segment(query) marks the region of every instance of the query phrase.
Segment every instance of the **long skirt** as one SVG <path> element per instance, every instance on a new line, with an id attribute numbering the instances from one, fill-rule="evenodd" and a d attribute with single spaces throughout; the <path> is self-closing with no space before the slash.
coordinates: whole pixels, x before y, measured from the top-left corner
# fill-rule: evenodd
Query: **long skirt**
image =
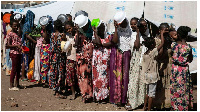
<path id="1" fill-rule="evenodd" d="M 82 96 L 82 98 L 91 98 L 93 94 L 92 93 L 92 60 L 93 44 L 91 43 L 87 43 L 82 47 L 82 51 L 81 52 L 76 54 L 77 64 L 77 74 L 79 86 Z"/>
<path id="2" fill-rule="evenodd" d="M 127 95 L 129 79 L 129 75 L 130 59 L 131 53 L 130 51 L 126 51 L 122 53 L 117 49 L 116 48 L 112 48 L 111 50 L 110 61 L 110 94 L 110 102 L 113 103 L 127 103 Z"/>
<path id="3" fill-rule="evenodd" d="M 141 67 L 140 60 L 141 55 L 142 51 L 142 48 L 140 48 L 139 51 L 133 51 L 130 64 L 129 78 L 128 91 L 128 99 L 130 104 L 132 108 L 133 109 L 137 108 L 139 106 L 144 103 L 145 88 L 145 84 L 143 83 L 144 77 L 142 75 L 144 74 L 140 74 L 141 72 L 140 65 Z"/>
<path id="4" fill-rule="evenodd" d="M 42 44 L 40 55 L 40 67 L 41 65 L 40 74 L 41 82 L 43 83 L 48 82 L 47 78 L 48 80 L 47 74 L 49 70 L 50 62 L 49 64 L 49 59 L 51 54 L 49 48 L 50 48 L 50 44 Z"/>
<path id="5" fill-rule="evenodd" d="M 171 105 L 173 109 L 173 110 L 178 111 L 188 111 L 189 107 L 194 101 L 193 97 L 192 82 L 191 75 L 189 71 L 189 67 L 184 67 L 172 64 L 172 70 L 170 78 L 170 82 L 171 86 L 170 90 L 171 98 Z"/>
<path id="6" fill-rule="evenodd" d="M 110 49 L 102 48 L 102 47 L 97 49 L 97 48 L 93 50 L 93 55 L 92 66 L 93 70 L 92 68 L 93 80 L 93 96 L 97 101 L 105 99 L 109 96 L 109 78 L 108 80 L 109 74 L 109 64 L 108 66 L 110 54 Z"/>
<path id="7" fill-rule="evenodd" d="M 35 48 L 35 56 L 34 61 L 35 59 L 34 73 L 34 79 L 39 81 L 40 79 L 40 51 L 41 47 L 39 46 Z"/>

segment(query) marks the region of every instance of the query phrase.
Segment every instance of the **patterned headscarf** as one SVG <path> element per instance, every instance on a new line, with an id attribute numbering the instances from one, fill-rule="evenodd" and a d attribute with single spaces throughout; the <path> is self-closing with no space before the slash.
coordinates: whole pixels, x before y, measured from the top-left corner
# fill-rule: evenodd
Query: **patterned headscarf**
<path id="1" fill-rule="evenodd" d="M 24 41 L 24 36 L 25 34 L 29 34 L 33 29 L 34 25 L 34 21 L 35 15 L 32 11 L 28 10 L 26 14 L 25 23 L 23 27 L 23 31 L 22 29 L 23 33 L 22 38 L 22 43 L 25 44 Z"/>

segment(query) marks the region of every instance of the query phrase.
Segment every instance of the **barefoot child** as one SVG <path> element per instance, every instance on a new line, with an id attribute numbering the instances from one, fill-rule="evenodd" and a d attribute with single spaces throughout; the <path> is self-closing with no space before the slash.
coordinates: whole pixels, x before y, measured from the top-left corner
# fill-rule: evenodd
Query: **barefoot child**
<path id="1" fill-rule="evenodd" d="M 76 48 L 74 46 L 75 43 L 74 38 L 73 29 L 74 25 L 73 22 L 69 21 L 68 20 L 65 24 L 65 28 L 67 41 L 70 41 L 71 43 L 71 45 L 69 51 L 65 54 L 67 54 L 66 67 L 66 86 L 67 84 L 70 88 L 71 87 L 72 95 L 73 96 L 69 98 L 71 99 L 75 99 L 75 89 L 74 87 L 75 83 L 76 67 Z"/>
<path id="2" fill-rule="evenodd" d="M 10 48 L 10 56 L 12 60 L 12 68 L 10 78 L 10 86 L 9 90 L 19 90 L 19 82 L 21 66 L 22 49 L 21 48 L 22 43 L 21 42 L 21 35 L 18 35 L 18 30 L 17 32 L 19 24 L 16 20 L 11 21 L 10 23 L 12 30 L 8 33 L 6 37 L 7 39 L 6 44 L 6 48 Z M 16 84 L 14 88 L 14 79 L 16 76 Z"/>
<path id="3" fill-rule="evenodd" d="M 161 43 L 158 47 L 154 47 L 156 46 L 155 40 L 154 39 L 150 37 L 151 38 L 146 38 L 144 42 L 143 43 L 148 50 L 144 53 L 143 57 L 142 68 L 142 73 L 144 76 L 144 82 L 146 85 L 146 93 L 144 102 L 144 106 L 143 109 L 146 110 L 146 105 L 148 100 L 148 111 L 152 110 L 151 109 L 152 102 L 155 97 L 156 88 L 157 82 L 159 79 L 159 75 L 158 70 L 157 61 L 156 59 L 158 55 L 162 53 L 160 50 L 163 46 L 164 44 L 164 40 L 163 33 L 165 33 L 165 30 L 161 30 Z"/>

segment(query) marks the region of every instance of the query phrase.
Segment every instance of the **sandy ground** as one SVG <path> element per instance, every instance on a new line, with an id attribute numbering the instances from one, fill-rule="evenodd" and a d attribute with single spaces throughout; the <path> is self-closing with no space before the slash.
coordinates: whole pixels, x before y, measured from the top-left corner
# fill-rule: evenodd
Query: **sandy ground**
<path id="1" fill-rule="evenodd" d="M 109 103 L 105 104 L 100 104 L 92 102 L 93 103 L 86 103 L 81 102 L 81 97 L 79 96 L 74 100 L 69 100 L 69 98 L 65 99 L 61 99 L 55 98 L 53 90 L 48 88 L 43 88 L 43 87 L 32 82 L 22 81 L 20 81 L 20 85 L 26 86 L 26 89 L 20 89 L 20 91 L 9 91 L 9 76 L 6 76 L 4 71 L 1 71 L 1 110 L 4 111 L 126 111 L 124 107 L 119 108 L 114 105 Z M 197 93 L 195 88 L 193 95 L 194 93 L 195 104 L 197 100 Z M 136 109 L 137 111 L 141 111 L 143 107 L 138 107 L 140 108 Z M 10 107 L 14 105 L 14 104 L 18 104 L 18 107 L 14 106 L 15 107 Z"/>

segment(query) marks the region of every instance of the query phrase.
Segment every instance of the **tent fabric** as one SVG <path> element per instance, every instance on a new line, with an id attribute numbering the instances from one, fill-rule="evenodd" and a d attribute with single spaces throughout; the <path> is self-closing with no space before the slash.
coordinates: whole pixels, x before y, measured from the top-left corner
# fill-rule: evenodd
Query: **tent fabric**
<path id="1" fill-rule="evenodd" d="M 145 1 L 144 16 L 144 18 L 148 19 L 150 21 L 158 26 L 159 26 L 159 24 L 164 22 L 171 23 L 175 24 L 177 26 L 176 29 L 180 26 L 187 26 L 191 27 L 193 32 L 194 32 L 197 27 L 197 1 L 158 1 L 154 2 L 150 1 Z"/>
<path id="2" fill-rule="evenodd" d="M 129 21 L 132 17 L 136 17 L 140 18 L 142 16 L 144 7 L 144 1 L 77 1 L 79 2 L 75 2 L 73 8 L 72 13 L 71 11 L 72 16 L 74 16 L 76 12 L 80 11 L 81 10 L 86 11 L 90 20 L 98 18 L 108 24 L 109 33 L 110 31 L 111 33 L 114 28 L 114 23 L 113 19 L 116 12 L 122 10 L 126 12 L 126 16 Z"/>
<path id="3" fill-rule="evenodd" d="M 186 42 L 192 46 L 193 60 L 190 64 L 189 62 L 189 67 L 190 73 L 194 73 L 197 72 L 197 41 L 193 42 Z"/>
<path id="4" fill-rule="evenodd" d="M 72 1 L 54 1 L 46 3 L 40 5 L 29 7 L 18 9 L 1 9 L 1 12 L 5 13 L 6 12 L 14 11 L 14 13 L 20 13 L 25 15 L 29 9 L 30 10 L 35 14 L 34 24 L 37 24 L 39 20 L 40 17 L 48 15 L 52 16 L 53 20 L 56 20 L 58 16 L 58 15 L 63 14 L 70 14 L 71 10 L 72 12 L 72 8 L 74 4 L 74 2 Z"/>

